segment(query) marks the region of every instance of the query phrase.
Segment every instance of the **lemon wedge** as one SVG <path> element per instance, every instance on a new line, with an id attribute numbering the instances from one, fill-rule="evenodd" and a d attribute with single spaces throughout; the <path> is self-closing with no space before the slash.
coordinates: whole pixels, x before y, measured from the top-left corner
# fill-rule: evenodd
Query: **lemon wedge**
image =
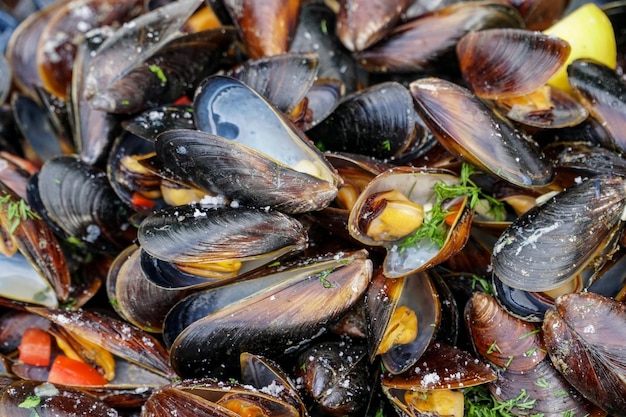
<path id="1" fill-rule="evenodd" d="M 587 3 L 566 16 L 542 33 L 558 37 L 568 42 L 571 47 L 571 52 L 565 64 L 547 83 L 552 86 L 571 93 L 571 89 L 567 77 L 567 66 L 576 59 L 583 58 L 593 59 L 613 69 L 616 67 L 616 44 L 615 35 L 609 18 L 599 7 L 592 3 Z"/>

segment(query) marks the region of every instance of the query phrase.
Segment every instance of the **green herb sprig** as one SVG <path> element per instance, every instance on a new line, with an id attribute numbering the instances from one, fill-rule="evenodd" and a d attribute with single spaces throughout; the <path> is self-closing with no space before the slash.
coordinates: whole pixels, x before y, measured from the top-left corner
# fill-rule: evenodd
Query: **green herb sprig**
<path id="1" fill-rule="evenodd" d="M 445 202 L 455 198 L 468 196 L 469 200 L 469 208 L 473 210 L 481 199 L 486 200 L 490 205 L 489 211 L 495 219 L 500 220 L 504 219 L 505 215 L 504 203 L 484 193 L 470 178 L 475 169 L 470 164 L 463 163 L 461 169 L 460 176 L 460 180 L 458 184 L 450 185 L 441 180 L 433 186 L 433 193 L 435 198 L 435 202 L 430 210 L 425 214 L 423 224 L 412 234 L 403 240 L 398 246 L 401 252 L 412 246 L 420 245 L 422 241 L 428 242 L 432 245 L 436 245 L 440 247 L 444 245 L 447 232 L 445 221 L 446 217 L 453 212 L 443 208 Z"/>
<path id="2" fill-rule="evenodd" d="M 33 219 L 41 219 L 41 217 L 29 207 L 27 203 L 22 199 L 17 200 L 13 199 L 11 195 L 4 192 L 4 195 L 0 199 L 0 204 L 3 210 L 5 210 L 7 214 L 7 218 L 9 225 L 9 233 L 12 235 L 20 224 L 22 220 Z"/>
<path id="3" fill-rule="evenodd" d="M 513 417 L 519 414 L 519 411 L 530 411 L 534 407 L 536 400 L 531 400 L 527 393 L 523 388 L 518 396 L 507 401 L 500 401 L 493 396 L 483 384 L 478 386 L 471 387 L 464 389 L 465 405 L 465 417 Z M 534 414 L 528 414 L 529 417 L 539 417 L 544 415 L 541 412 Z M 517 408 L 516 412 L 512 411 Z"/>

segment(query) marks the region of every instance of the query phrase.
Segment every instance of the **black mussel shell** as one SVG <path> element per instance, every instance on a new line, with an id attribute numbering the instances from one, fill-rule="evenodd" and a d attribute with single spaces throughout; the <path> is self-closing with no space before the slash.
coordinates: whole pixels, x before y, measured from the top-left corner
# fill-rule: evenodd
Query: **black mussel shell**
<path id="1" fill-rule="evenodd" d="M 369 283 L 372 270 L 371 262 L 366 259 L 344 259 L 321 262 L 299 270 L 288 271 L 287 278 L 252 295 L 234 302 L 196 321 L 183 330 L 173 343 L 171 349 L 171 361 L 177 373 L 184 378 L 188 377 L 227 373 L 239 360 L 240 353 L 247 352 L 263 355 L 275 359 L 293 351 L 323 332 L 326 326 L 336 319 L 359 300 Z"/>
<path id="2" fill-rule="evenodd" d="M 310 160 L 306 159 L 309 155 L 304 155 L 296 162 L 297 154 L 282 154 L 297 168 L 301 166 L 311 167 L 316 172 L 312 174 L 292 168 L 239 142 L 201 131 L 179 130 L 171 130 L 160 134 L 155 143 L 157 155 L 162 161 L 164 167 L 208 193 L 217 193 L 250 206 L 261 207 L 269 207 L 289 213 L 298 213 L 319 210 L 329 205 L 338 192 L 333 180 L 335 173 L 326 167 L 327 162 L 321 157 Z M 319 177 L 320 172 L 326 177 Z"/>
<path id="3" fill-rule="evenodd" d="M 234 41 L 235 31 L 231 28 L 218 28 L 189 34 L 176 38 L 165 45 L 143 63 L 138 63 L 136 67 L 110 81 L 108 85 L 100 87 L 99 91 L 90 100 L 91 105 L 96 109 L 119 114 L 131 114 L 164 104 L 172 103 L 182 96 L 192 93 L 196 83 L 217 70 L 221 58 Z"/>
<path id="4" fill-rule="evenodd" d="M 73 156 L 62 156 L 47 160 L 36 179 L 36 186 L 30 188 L 29 192 L 37 193 L 35 200 L 40 199 L 51 221 L 64 232 L 67 238 L 73 238 L 98 251 L 115 253 L 127 246 L 134 237 L 134 229 L 128 222 L 129 209 L 117 196 L 109 184 L 106 173 L 88 165 Z"/>
<path id="5" fill-rule="evenodd" d="M 307 131 L 307 135 L 320 146 L 327 150 L 341 152 L 353 152 L 381 159 L 396 158 L 401 156 L 409 149 L 416 138 L 425 136 L 425 130 L 417 122 L 418 117 L 415 112 L 412 97 L 406 87 L 396 82 L 385 82 L 373 86 L 348 96 L 343 99 L 331 114 L 312 129 Z"/>
<path id="6" fill-rule="evenodd" d="M 571 279 L 597 257 L 606 251 L 610 252 L 617 232 L 622 224 L 620 220 L 626 204 L 626 194 L 623 177 L 608 175 L 591 178 L 560 193 L 547 202 L 532 209 L 512 223 L 500 237 L 493 248 L 492 262 L 494 272 L 503 283 L 512 287 L 535 292 L 555 289 Z"/>
<path id="7" fill-rule="evenodd" d="M 253 259 L 262 258 L 268 254 L 276 252 L 283 254 L 304 249 L 306 242 L 306 232 L 299 221 L 280 212 L 249 208 L 217 207 L 204 207 L 200 205 L 172 207 L 162 210 L 144 219 L 140 225 L 137 236 L 142 249 L 156 258 L 173 263 L 210 262 L 237 259 Z"/>
<path id="8" fill-rule="evenodd" d="M 264 97 L 283 113 L 288 114 L 301 102 L 313 84 L 317 76 L 319 61 L 316 53 L 298 53 L 294 52 L 271 56 L 255 60 L 248 61 L 225 74 L 242 81 Z"/>
<path id="9" fill-rule="evenodd" d="M 568 67 L 568 80 L 575 94 L 587 108 L 592 116 L 599 120 L 602 125 L 613 138 L 614 145 L 623 152 L 626 148 L 626 84 L 619 74 L 610 68 L 595 61 L 578 59 L 571 63 Z"/>
<path id="10" fill-rule="evenodd" d="M 136 135 L 150 141 L 154 141 L 159 134 L 167 130 L 174 129 L 195 129 L 192 113 L 194 108 L 188 105 L 179 105 L 177 106 L 163 106 L 147 110 L 129 120 L 122 122 L 123 128 Z"/>

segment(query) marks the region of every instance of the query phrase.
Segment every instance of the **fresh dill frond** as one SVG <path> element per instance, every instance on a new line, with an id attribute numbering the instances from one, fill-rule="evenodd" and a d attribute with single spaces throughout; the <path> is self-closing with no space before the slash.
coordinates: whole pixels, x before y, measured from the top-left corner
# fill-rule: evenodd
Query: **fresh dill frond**
<path id="1" fill-rule="evenodd" d="M 507 401 L 500 401 L 493 396 L 485 385 L 479 385 L 464 389 L 465 405 L 465 417 L 514 417 L 522 410 L 526 411 L 530 410 L 534 407 L 536 400 L 531 400 L 526 391 L 523 388 L 518 396 Z"/>
<path id="2" fill-rule="evenodd" d="M 23 220 L 32 219 L 41 219 L 41 217 L 29 207 L 27 203 L 21 198 L 17 200 L 5 191 L 3 195 L 0 198 L 1 209 L 6 211 L 9 231 L 12 235 Z"/>
<path id="3" fill-rule="evenodd" d="M 401 252 L 412 246 L 421 245 L 423 241 L 430 245 L 436 245 L 440 247 L 444 245 L 448 229 L 445 223 L 447 216 L 454 212 L 443 207 L 445 203 L 456 198 L 468 196 L 469 202 L 469 207 L 472 211 L 482 198 L 489 203 L 489 211 L 496 220 L 502 220 L 505 216 L 505 211 L 504 204 L 500 201 L 484 193 L 470 178 L 475 169 L 471 165 L 463 163 L 461 169 L 459 183 L 450 185 L 442 181 L 437 182 L 433 188 L 433 195 L 435 202 L 430 210 L 425 213 L 423 224 L 412 234 L 405 238 L 398 246 Z"/>

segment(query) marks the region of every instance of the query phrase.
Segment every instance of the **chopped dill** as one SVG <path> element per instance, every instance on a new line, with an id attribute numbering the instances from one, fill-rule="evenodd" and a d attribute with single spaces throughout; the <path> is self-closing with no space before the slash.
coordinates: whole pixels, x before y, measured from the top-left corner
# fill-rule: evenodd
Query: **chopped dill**
<path id="1" fill-rule="evenodd" d="M 9 225 L 9 233 L 12 235 L 20 224 L 22 220 L 33 219 L 41 219 L 41 217 L 29 207 L 27 203 L 22 199 L 14 200 L 11 195 L 4 192 L 4 195 L 0 199 L 0 203 L 7 214 L 7 218 Z"/>
<path id="2" fill-rule="evenodd" d="M 526 338 L 535 334 L 537 334 L 541 332 L 541 329 L 537 328 L 537 329 L 531 331 L 519 337 L 518 340 L 522 340 Z"/>
<path id="3" fill-rule="evenodd" d="M 149 68 L 151 72 L 155 74 L 160 81 L 164 84 L 167 83 L 167 78 L 165 74 L 161 68 L 157 65 L 149 65 Z"/>
<path id="4" fill-rule="evenodd" d="M 480 385 L 469 387 L 463 390 L 465 401 L 465 417 L 512 417 L 520 414 L 519 411 L 527 411 L 533 409 L 536 400 L 530 400 L 526 390 L 522 389 L 520 395 L 507 401 L 500 401 L 493 396 L 485 385 Z M 538 417 L 543 414 L 532 414 L 528 415 Z"/>
<path id="5" fill-rule="evenodd" d="M 477 275 L 473 274 L 472 275 L 472 285 L 471 287 L 473 291 L 475 289 L 477 284 L 479 284 L 482 288 L 485 293 L 490 295 L 494 295 L 495 293 L 493 287 L 489 281 Z"/>
<path id="6" fill-rule="evenodd" d="M 460 197 L 468 196 L 469 200 L 469 208 L 473 210 L 481 198 L 485 200 L 489 203 L 489 211 L 497 221 L 505 218 L 505 211 L 504 204 L 500 201 L 484 193 L 470 178 L 475 169 L 469 164 L 463 163 L 461 169 L 459 184 L 448 185 L 444 181 L 440 181 L 433 186 L 433 195 L 435 202 L 430 210 L 425 214 L 423 224 L 412 234 L 404 239 L 398 246 L 401 252 L 412 246 L 420 245 L 424 241 L 429 242 L 431 246 L 436 245 L 440 247 L 444 245 L 447 232 L 447 228 L 445 222 L 446 217 L 454 212 L 443 208 L 443 204 L 452 199 Z"/>
<path id="7" fill-rule="evenodd" d="M 490 346 L 487 351 L 486 353 L 489 354 L 491 354 L 497 351 L 498 353 L 502 354 L 502 352 L 500 348 L 497 344 L 495 340 Z"/>
<path id="8" fill-rule="evenodd" d="M 386 140 L 382 142 L 383 149 L 387 151 L 390 151 L 391 149 L 391 145 L 389 140 Z"/>
<path id="9" fill-rule="evenodd" d="M 326 278 L 332 273 L 333 269 L 334 268 L 330 268 L 321 272 L 319 275 L 319 279 L 322 284 L 324 288 L 332 288 L 336 287 Z"/>

